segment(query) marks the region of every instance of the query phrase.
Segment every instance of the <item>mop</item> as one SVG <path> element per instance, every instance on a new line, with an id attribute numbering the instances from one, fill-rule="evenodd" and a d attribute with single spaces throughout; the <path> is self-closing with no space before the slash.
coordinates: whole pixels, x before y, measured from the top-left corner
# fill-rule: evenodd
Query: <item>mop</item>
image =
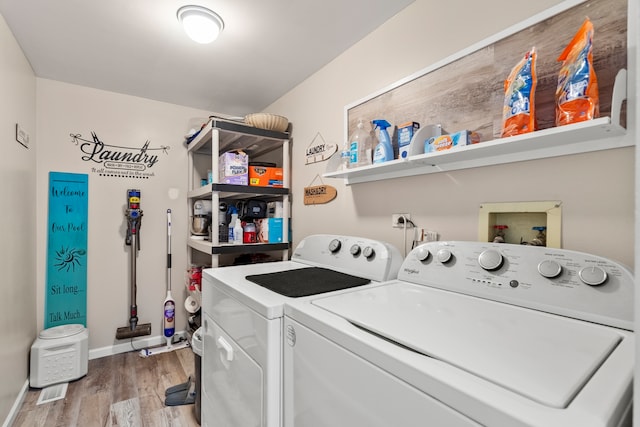
<path id="1" fill-rule="evenodd" d="M 140 357 L 146 357 L 179 349 L 189 347 L 188 339 L 175 344 L 172 343 L 175 332 L 175 302 L 171 294 L 171 210 L 167 208 L 167 293 L 163 305 L 163 332 L 167 342 L 165 347 L 160 347 L 140 350 Z M 175 385 L 168 388 L 165 393 L 165 406 L 175 406 L 195 403 L 195 383 L 190 375 L 185 383 Z"/>
<path id="2" fill-rule="evenodd" d="M 175 333 L 175 302 L 171 294 L 171 209 L 167 209 L 167 292 L 166 297 L 163 303 L 163 332 L 167 342 L 165 347 L 159 347 L 140 350 L 140 357 L 146 357 L 179 349 L 189 347 L 189 342 L 186 340 L 173 344 L 173 337 Z"/>
<path id="3" fill-rule="evenodd" d="M 130 189 L 127 191 L 128 201 L 128 207 L 125 212 L 127 220 L 127 233 L 125 243 L 131 246 L 131 267 L 130 290 L 130 315 L 129 326 L 118 328 L 116 334 L 116 339 L 127 339 L 151 334 L 151 324 L 149 323 L 138 325 L 136 297 L 137 288 L 136 277 L 136 259 L 139 248 L 139 234 L 143 212 L 140 208 L 140 190 L 136 189 Z"/>

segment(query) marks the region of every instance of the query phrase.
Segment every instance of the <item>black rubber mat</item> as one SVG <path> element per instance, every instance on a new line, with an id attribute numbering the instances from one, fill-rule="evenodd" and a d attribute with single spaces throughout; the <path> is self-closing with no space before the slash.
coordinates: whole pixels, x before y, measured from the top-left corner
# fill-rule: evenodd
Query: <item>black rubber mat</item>
<path id="1" fill-rule="evenodd" d="M 250 281 L 282 295 L 290 297 L 300 297 L 319 294 L 332 291 L 346 289 L 359 286 L 370 283 L 370 279 L 363 278 L 342 273 L 329 269 L 318 267 L 310 267 L 299 269 L 289 270 L 278 272 L 246 276 L 246 279 Z"/>

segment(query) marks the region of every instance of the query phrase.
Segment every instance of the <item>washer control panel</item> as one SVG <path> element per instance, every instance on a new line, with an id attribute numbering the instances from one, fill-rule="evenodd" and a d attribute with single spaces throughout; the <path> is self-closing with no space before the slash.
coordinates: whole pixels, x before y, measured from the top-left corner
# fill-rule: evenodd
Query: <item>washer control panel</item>
<path id="1" fill-rule="evenodd" d="M 382 241 L 352 236 L 334 235 L 324 235 L 320 234 L 308 236 L 300 242 L 294 251 L 291 260 L 310 265 L 329 268 L 348 274 L 366 278 L 376 281 L 385 281 L 395 279 L 403 259 L 398 249 Z"/>
<path id="2" fill-rule="evenodd" d="M 449 241 L 445 242 L 430 242 L 413 249 L 401 266 L 397 279 L 422 285 L 440 288 L 479 297 L 633 330 L 633 276 L 626 267 L 614 261 L 594 255 L 574 251 L 534 246 L 476 242 Z"/>

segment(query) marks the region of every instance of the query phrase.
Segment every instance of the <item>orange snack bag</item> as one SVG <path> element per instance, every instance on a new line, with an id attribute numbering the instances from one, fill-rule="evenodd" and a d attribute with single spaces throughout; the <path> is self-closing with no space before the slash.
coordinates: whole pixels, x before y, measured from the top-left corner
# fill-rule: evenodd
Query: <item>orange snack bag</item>
<path id="1" fill-rule="evenodd" d="M 506 137 L 534 131 L 536 129 L 535 108 L 535 91 L 537 83 L 537 79 L 535 67 L 536 57 L 536 51 L 533 47 L 512 70 L 509 76 L 504 83 L 505 94 L 503 108 L 502 137 Z"/>
<path id="2" fill-rule="evenodd" d="M 592 119 L 599 116 L 599 97 L 597 79 L 593 66 L 592 42 L 594 30 L 591 21 L 587 18 L 582 25 L 572 40 L 557 59 L 563 62 L 559 75 L 556 93 L 556 126 L 564 125 Z"/>

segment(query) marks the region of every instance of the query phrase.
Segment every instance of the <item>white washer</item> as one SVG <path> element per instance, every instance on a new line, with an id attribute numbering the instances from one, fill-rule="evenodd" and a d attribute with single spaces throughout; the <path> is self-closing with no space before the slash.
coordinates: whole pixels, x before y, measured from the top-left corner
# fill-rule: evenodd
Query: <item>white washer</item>
<path id="1" fill-rule="evenodd" d="M 624 266 L 600 257 L 572 251 L 530 246 L 471 242 L 433 242 L 414 249 L 403 262 L 397 279 L 380 285 L 287 303 L 285 310 L 284 385 L 284 427 L 307 427 L 460 426 L 519 427 L 619 426 L 631 424 L 632 383 L 634 362 L 633 304 L 633 276 Z"/>
<path id="2" fill-rule="evenodd" d="M 302 240 L 293 253 L 292 260 L 203 270 L 202 304 L 203 320 L 202 398 L 202 425 L 221 427 L 278 427 L 282 425 L 282 361 L 284 304 L 288 301 L 306 299 L 318 292 L 340 293 L 350 286 L 369 287 L 396 278 L 402 259 L 400 252 L 395 248 L 383 242 L 357 237 L 329 235 L 313 235 Z M 268 289 L 266 285 L 272 285 L 286 294 L 295 296 L 285 296 Z M 264 286 L 254 283 L 266 279 L 268 283 Z"/>

